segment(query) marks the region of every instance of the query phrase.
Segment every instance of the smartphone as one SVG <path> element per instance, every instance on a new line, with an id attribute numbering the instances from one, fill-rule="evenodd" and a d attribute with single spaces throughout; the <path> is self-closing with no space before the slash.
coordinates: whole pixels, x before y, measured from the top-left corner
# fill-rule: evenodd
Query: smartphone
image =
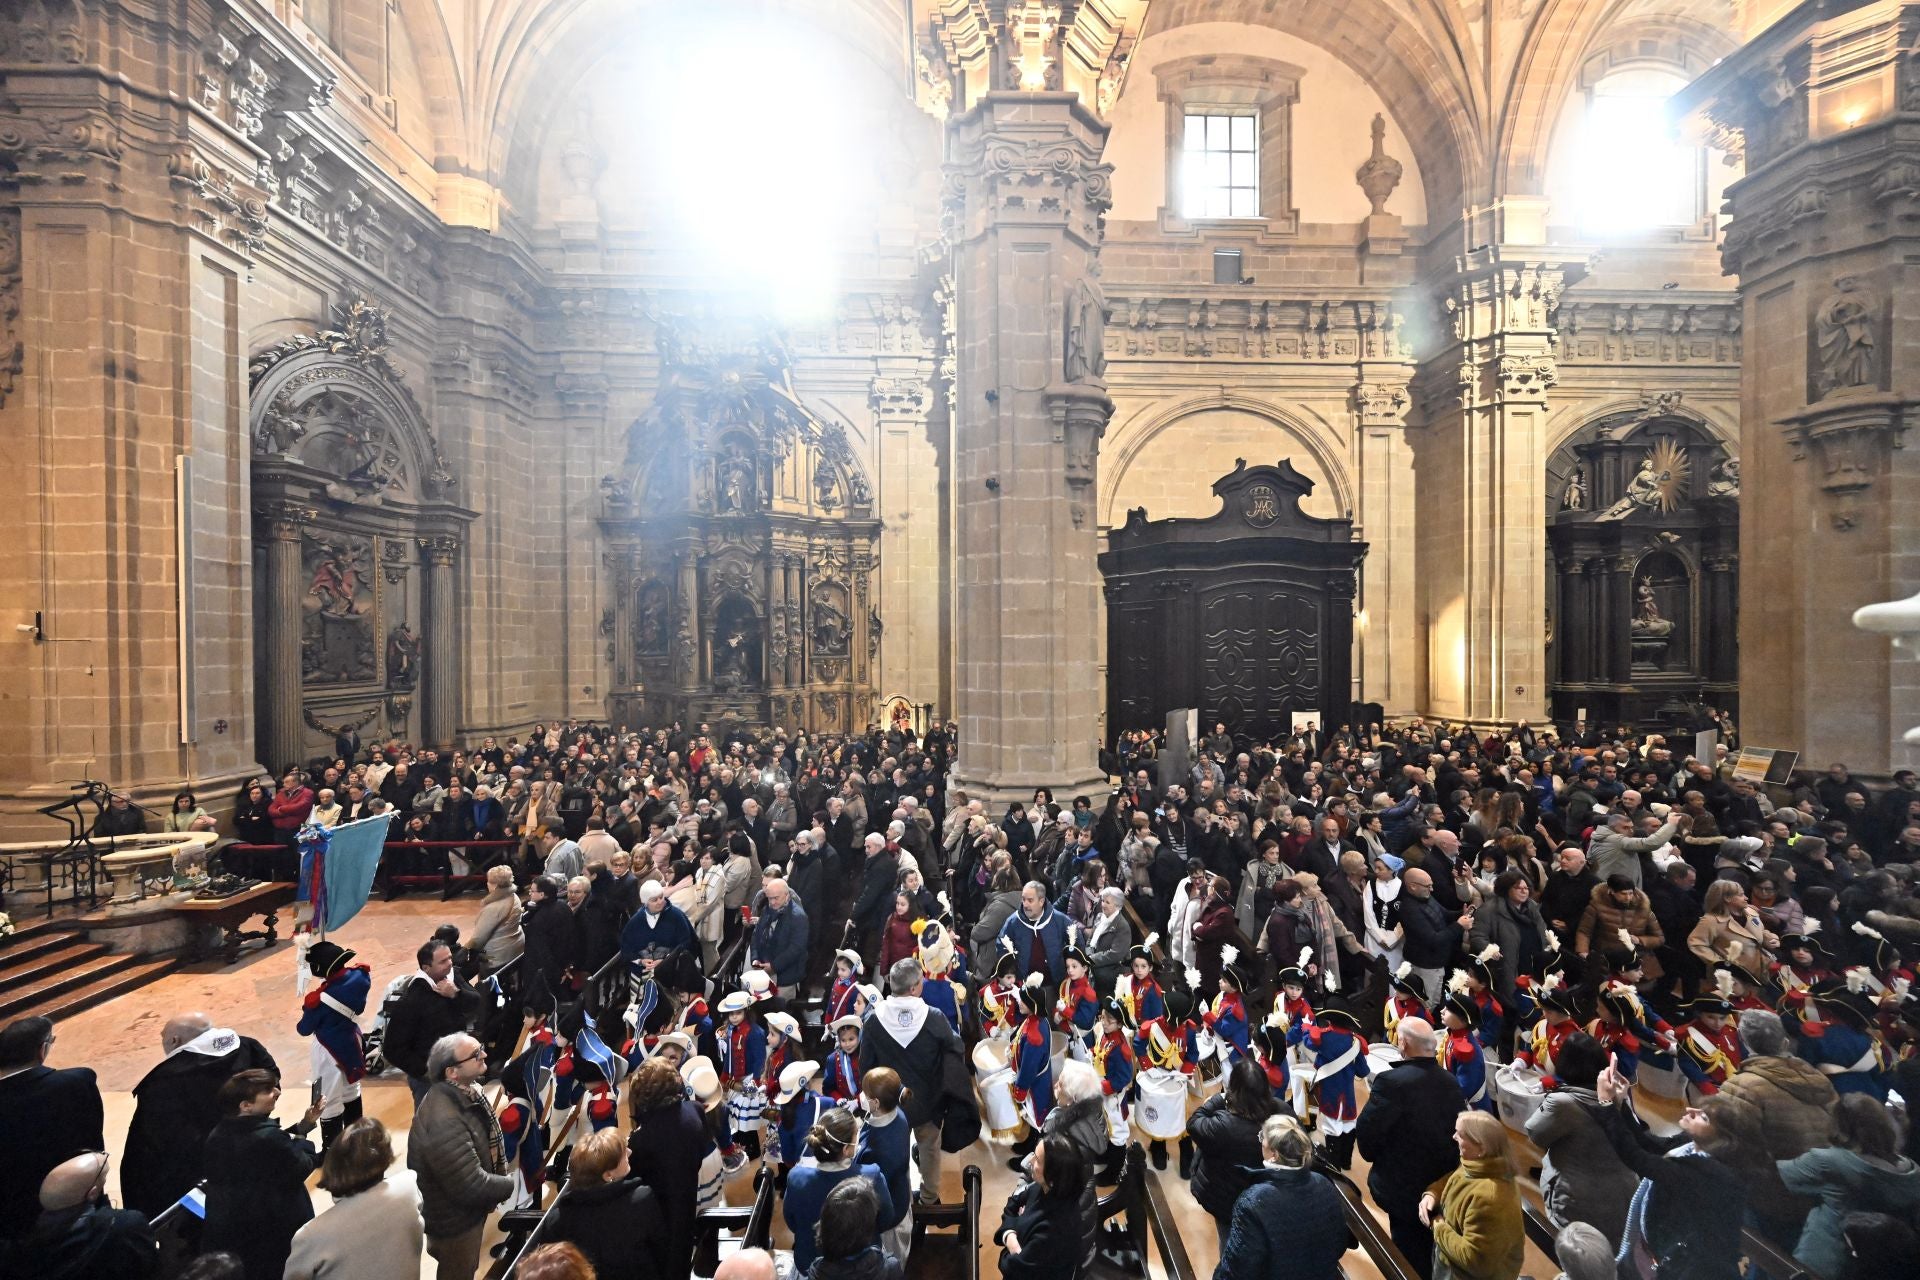
<path id="1" fill-rule="evenodd" d="M 310 1107 L 318 1107 L 322 1104 L 323 1090 L 322 1082 L 318 1079 L 311 1081 L 310 1092 Z"/>

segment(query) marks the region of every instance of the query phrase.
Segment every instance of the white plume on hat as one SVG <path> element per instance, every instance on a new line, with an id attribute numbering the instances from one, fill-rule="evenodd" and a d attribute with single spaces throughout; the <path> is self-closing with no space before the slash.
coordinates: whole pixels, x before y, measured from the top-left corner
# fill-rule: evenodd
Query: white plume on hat
<path id="1" fill-rule="evenodd" d="M 1903 1002 L 1907 999 L 1911 988 L 1911 980 L 1905 977 L 1897 977 L 1892 984 L 1892 994 L 1896 1000 Z"/>
<path id="2" fill-rule="evenodd" d="M 1012 955 L 1016 953 L 1016 948 L 1011 938 L 1003 934 L 999 939 L 999 943 L 1001 948 L 1005 954 Z"/>
<path id="3" fill-rule="evenodd" d="M 1313 955 L 1313 948 L 1307 945 L 1303 945 L 1300 950 L 1297 962 L 1298 967 L 1304 970 L 1311 963 Z"/>
<path id="4" fill-rule="evenodd" d="M 1733 974 L 1728 970 L 1720 969 L 1715 971 L 1714 977 L 1715 987 L 1718 994 L 1722 999 L 1731 1000 L 1733 996 L 1734 982 Z"/>
<path id="5" fill-rule="evenodd" d="M 1078 946 L 1079 927 L 1077 923 L 1069 921 L 1067 929 L 1068 941 L 1069 946 Z"/>
<path id="6" fill-rule="evenodd" d="M 1616 935 L 1626 950 L 1631 951 L 1637 949 L 1637 943 L 1632 933 L 1624 927 L 1616 929 Z"/>
<path id="7" fill-rule="evenodd" d="M 1150 932 L 1146 937 L 1141 945 L 1146 950 L 1150 952 L 1158 943 L 1160 935 L 1156 932 Z"/>
<path id="8" fill-rule="evenodd" d="M 935 898 L 943 913 L 951 913 L 951 906 L 949 896 L 946 890 L 942 890 L 936 893 Z"/>
<path id="9" fill-rule="evenodd" d="M 1864 993 L 1871 974 L 1862 966 L 1849 967 L 1845 972 L 1845 982 L 1848 990 L 1856 994 Z"/>
<path id="10" fill-rule="evenodd" d="M 1414 967 L 1410 961 L 1403 960 L 1396 970 L 1394 975 L 1397 979 L 1404 980 L 1410 976 Z"/>
<path id="11" fill-rule="evenodd" d="M 1884 934 L 1870 926 L 1863 921 L 1855 921 L 1852 926 L 1853 933 L 1879 941 L 1885 941 Z M 1808 933 L 1812 932 L 1810 927 Z"/>
<path id="12" fill-rule="evenodd" d="M 1817 935 L 1822 927 L 1822 922 L 1816 918 L 1807 918 L 1801 932 L 1806 936 L 1811 937 Z"/>
<path id="13" fill-rule="evenodd" d="M 1541 941 L 1546 950 L 1550 952 L 1559 952 L 1561 944 L 1555 932 L 1550 928 L 1543 933 Z"/>
<path id="14" fill-rule="evenodd" d="M 1563 971 L 1555 970 L 1544 977 L 1542 988 L 1543 993 L 1550 993 L 1561 989 L 1566 986 L 1566 976 Z"/>
<path id="15" fill-rule="evenodd" d="M 1236 963 L 1239 957 L 1239 952 L 1237 948 L 1231 945 L 1222 946 L 1221 955 L 1223 964 L 1230 965 Z"/>
<path id="16" fill-rule="evenodd" d="M 1447 990 L 1454 994 L 1470 994 L 1470 989 L 1468 976 L 1465 971 L 1455 970 L 1449 978 L 1447 984 Z"/>
<path id="17" fill-rule="evenodd" d="M 1475 956 L 1476 961 L 1483 964 L 1488 964 L 1501 958 L 1502 954 L 1498 945 L 1490 943 Z"/>
<path id="18" fill-rule="evenodd" d="M 1197 967 L 1189 965 L 1184 968 L 1183 975 L 1190 991 L 1195 990 L 1199 987 L 1201 975 Z"/>

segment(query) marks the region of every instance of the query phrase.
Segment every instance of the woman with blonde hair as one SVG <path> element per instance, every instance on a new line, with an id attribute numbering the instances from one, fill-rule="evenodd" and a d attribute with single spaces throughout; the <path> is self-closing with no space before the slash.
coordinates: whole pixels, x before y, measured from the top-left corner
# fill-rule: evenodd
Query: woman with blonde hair
<path id="1" fill-rule="evenodd" d="M 1436 1280 L 1517 1280 L 1525 1256 L 1524 1217 L 1508 1154 L 1508 1134 L 1503 1122 L 1490 1113 L 1468 1110 L 1456 1117 L 1454 1135 L 1462 1164 L 1422 1197 L 1418 1217 L 1433 1231 L 1435 1250 L 1433 1274 Z"/>
<path id="2" fill-rule="evenodd" d="M 486 874 L 487 895 L 482 904 L 465 947 L 470 952 L 481 957 L 488 972 L 496 970 L 524 952 L 525 940 L 521 925 L 522 906 L 515 889 L 513 870 L 503 864 L 489 868 Z"/>
<path id="3" fill-rule="evenodd" d="M 1749 904 L 1744 887 L 1736 880 L 1716 880 L 1707 886 L 1702 916 L 1688 937 L 1688 948 L 1711 972 L 1714 966 L 1729 961 L 1751 972 L 1765 973 L 1771 963 L 1773 950 L 1779 946 L 1779 938 L 1765 928 L 1758 911 Z"/>
<path id="4" fill-rule="evenodd" d="M 1266 1119 L 1259 1132 L 1263 1163 L 1235 1202 L 1214 1280 L 1262 1280 L 1280 1274 L 1311 1280 L 1339 1280 L 1341 1259 L 1351 1243 L 1341 1196 L 1326 1176 L 1312 1169 L 1314 1151 L 1311 1139 L 1294 1115 L 1276 1114 Z"/>

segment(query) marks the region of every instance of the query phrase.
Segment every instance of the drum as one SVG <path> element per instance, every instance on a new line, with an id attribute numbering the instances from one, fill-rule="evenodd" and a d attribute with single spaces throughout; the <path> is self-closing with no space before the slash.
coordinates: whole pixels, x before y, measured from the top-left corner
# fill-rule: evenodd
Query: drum
<path id="1" fill-rule="evenodd" d="M 1524 1130 L 1527 1122 L 1544 1102 L 1542 1075 L 1538 1070 L 1519 1063 L 1507 1063 L 1493 1071 L 1492 1088 L 1497 1114 L 1509 1129 Z"/>
<path id="2" fill-rule="evenodd" d="M 982 1123 L 992 1140 L 1006 1142 L 1018 1141 L 1028 1130 L 1011 1093 L 1015 1072 L 1008 1062 L 1008 1045 L 998 1039 L 983 1039 L 976 1044 L 972 1053 L 977 1088 L 982 1110 Z"/>
<path id="3" fill-rule="evenodd" d="M 1663 1054 L 1651 1059 L 1643 1058 L 1638 1062 L 1635 1079 L 1636 1084 L 1648 1093 L 1659 1097 L 1681 1099 L 1687 1096 L 1688 1081 L 1671 1055 Z"/>
<path id="4" fill-rule="evenodd" d="M 1188 1084 L 1184 1073 L 1152 1067 L 1137 1076 L 1139 1095 L 1133 1111 L 1132 1124 L 1149 1140 L 1168 1140 L 1182 1138 L 1186 1132 Z"/>
<path id="5" fill-rule="evenodd" d="M 1385 1044 L 1370 1044 L 1366 1055 L 1370 1076 L 1377 1076 L 1400 1064 L 1404 1060 L 1396 1046 Z"/>

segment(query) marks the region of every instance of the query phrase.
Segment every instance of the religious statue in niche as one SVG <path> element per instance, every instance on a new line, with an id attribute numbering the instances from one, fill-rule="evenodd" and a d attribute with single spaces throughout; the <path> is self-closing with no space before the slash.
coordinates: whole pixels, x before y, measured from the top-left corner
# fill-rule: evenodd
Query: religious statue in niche
<path id="1" fill-rule="evenodd" d="M 309 536 L 303 540 L 303 556 L 309 583 L 302 597 L 302 678 L 309 685 L 351 683 L 374 680 L 376 673 L 373 624 L 374 604 L 371 540 L 349 535 Z"/>
<path id="2" fill-rule="evenodd" d="M 1878 347 L 1879 299 L 1853 276 L 1843 276 L 1834 281 L 1834 292 L 1821 302 L 1815 314 L 1815 335 L 1817 362 L 1813 400 L 1847 390 L 1878 387 L 1880 356 Z"/>
<path id="3" fill-rule="evenodd" d="M 1587 479 L 1584 466 L 1576 465 L 1566 482 L 1561 499 L 1561 510 L 1582 511 L 1587 508 Z"/>
<path id="4" fill-rule="evenodd" d="M 758 620 L 750 603 L 738 597 L 728 597 L 716 611 L 712 665 L 714 688 L 723 691 L 733 691 L 758 687 L 761 677 L 760 642 Z"/>
<path id="5" fill-rule="evenodd" d="M 1106 363 L 1103 332 L 1104 320 L 1101 308 L 1088 287 L 1082 282 L 1067 299 L 1064 318 L 1065 344 L 1062 369 L 1065 382 L 1077 383 L 1104 377 Z"/>
<path id="6" fill-rule="evenodd" d="M 1740 465 L 1737 458 L 1728 457 L 1715 464 L 1709 474 L 1707 493 L 1708 497 L 1729 498 L 1738 498 L 1740 494 Z"/>
<path id="7" fill-rule="evenodd" d="M 1678 507 L 1685 493 L 1690 467 L 1685 451 L 1672 439 L 1664 438 L 1657 441 L 1647 455 L 1643 457 L 1622 498 L 1598 517 L 1600 521 L 1622 520 L 1638 511 L 1672 512 Z"/>
<path id="8" fill-rule="evenodd" d="M 816 496 L 816 505 L 825 510 L 831 511 L 840 506 L 840 484 L 837 471 L 829 459 L 822 454 L 815 469 L 813 480 Z"/>
<path id="9" fill-rule="evenodd" d="M 716 497 L 718 510 L 725 512 L 749 512 L 757 507 L 755 467 L 745 445 L 735 442 L 728 445 L 725 452 L 717 462 L 716 477 Z"/>
<path id="10" fill-rule="evenodd" d="M 1661 615 L 1650 578 L 1643 577 L 1636 581 L 1635 590 L 1634 613 L 1630 625 L 1632 634 L 1636 637 L 1663 637 L 1671 635 L 1674 623 Z"/>
<path id="11" fill-rule="evenodd" d="M 848 651 L 850 636 L 850 625 L 847 613 L 834 602 L 839 598 L 838 588 L 826 587 L 816 593 L 811 606 L 812 626 L 812 646 L 815 654 L 825 656 L 844 656 Z"/>
<path id="12" fill-rule="evenodd" d="M 666 652 L 669 637 L 667 615 L 669 602 L 666 586 L 656 578 L 642 585 L 635 597 L 633 626 L 635 651 L 642 654 L 657 654 Z"/>
<path id="13" fill-rule="evenodd" d="M 1668 615 L 1673 609 L 1685 609 L 1686 572 L 1669 555 L 1657 554 L 1648 557 L 1636 571 L 1633 589 L 1633 603 L 1629 626 L 1632 664 L 1643 671 L 1669 669 L 1672 648 L 1678 625 L 1676 618 Z M 1663 612 L 1662 600 L 1669 608 Z"/>
<path id="14" fill-rule="evenodd" d="M 419 662 L 419 640 L 404 620 L 389 631 L 386 647 L 386 684 L 389 689 L 413 689 L 417 683 Z"/>

